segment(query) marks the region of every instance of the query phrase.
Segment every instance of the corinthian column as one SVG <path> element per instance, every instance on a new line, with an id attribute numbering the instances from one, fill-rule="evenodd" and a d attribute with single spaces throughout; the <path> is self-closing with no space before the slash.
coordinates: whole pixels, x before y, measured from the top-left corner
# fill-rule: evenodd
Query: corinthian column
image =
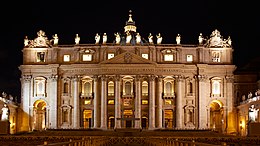
<path id="1" fill-rule="evenodd" d="M 57 111 L 58 107 L 57 105 L 58 103 L 58 96 L 57 98 L 58 92 L 57 94 L 58 88 L 57 90 L 58 86 L 57 85 L 58 75 L 52 75 L 49 79 L 50 83 L 49 92 L 48 96 L 52 99 L 50 103 L 49 118 L 49 125 L 50 123 L 49 127 L 52 128 L 59 128 L 57 127 L 58 125 L 57 121 L 58 119 Z M 48 115 L 47 116 L 48 118 Z"/>
<path id="2" fill-rule="evenodd" d="M 107 77 L 104 75 L 102 75 L 101 80 L 101 127 L 99 128 L 106 129 L 107 129 Z"/>
<path id="3" fill-rule="evenodd" d="M 73 79 L 73 82 L 74 86 L 73 84 L 74 89 L 73 93 L 74 101 L 74 112 L 73 116 L 74 114 L 73 118 L 74 128 L 79 128 L 80 126 L 80 113 L 79 98 L 80 98 L 79 95 L 79 84 L 80 78 L 79 76 L 75 76 Z"/>
<path id="4" fill-rule="evenodd" d="M 98 76 L 96 75 L 92 78 L 94 78 L 94 104 L 93 102 L 94 106 L 94 112 L 93 110 L 94 115 L 94 124 L 93 128 L 98 128 L 100 125 L 100 106 L 99 108 L 100 103 L 100 99 L 98 87 Z"/>
<path id="5" fill-rule="evenodd" d="M 207 78 L 205 75 L 198 75 L 197 77 L 199 84 L 198 91 L 199 89 L 198 102 L 198 115 L 199 119 L 198 117 L 199 122 L 198 125 L 200 129 L 204 129 L 207 128 L 207 120 L 208 116 L 207 118 L 206 98 L 207 88 L 206 84 Z"/>
<path id="6" fill-rule="evenodd" d="M 141 78 L 140 76 L 136 76 L 135 81 L 135 118 L 139 118 L 139 120 L 135 120 L 135 128 L 140 129 L 141 127 L 141 83 L 140 78 Z"/>
<path id="7" fill-rule="evenodd" d="M 22 91 L 21 98 L 21 107 L 24 112 L 23 115 L 23 119 L 20 119 L 18 123 L 20 123 L 22 124 L 16 127 L 20 130 L 18 131 L 31 131 L 32 128 L 31 127 L 33 123 L 30 123 L 30 117 L 34 116 L 31 114 L 30 113 L 31 100 L 32 94 L 31 90 L 33 86 L 32 81 L 32 76 L 30 75 L 22 75 L 21 82 L 21 93 Z"/>
<path id="8" fill-rule="evenodd" d="M 157 112 L 158 118 L 157 116 L 158 121 L 157 124 L 158 122 L 157 128 L 162 128 L 162 91 L 163 93 L 162 89 L 163 91 L 162 84 L 162 77 L 160 76 L 158 77 L 157 88 L 158 89 L 157 96 Z"/>
<path id="9" fill-rule="evenodd" d="M 121 89 L 120 82 L 121 79 L 119 75 L 116 75 L 115 78 L 115 128 L 114 126 L 115 130 L 117 128 L 121 128 L 121 120 L 117 119 L 120 118 L 121 118 L 121 98 L 120 93 Z"/>
<path id="10" fill-rule="evenodd" d="M 184 113 L 182 102 L 184 96 L 183 95 L 184 91 L 182 87 L 183 85 L 183 80 L 182 76 L 177 76 L 176 79 L 177 87 L 177 91 L 176 96 L 177 94 L 176 101 L 176 128 L 182 128 L 183 118 L 183 111 Z"/>
<path id="11" fill-rule="evenodd" d="M 155 78 L 157 78 L 153 75 L 152 74 L 149 78 L 149 129 L 154 129 L 155 127 Z"/>

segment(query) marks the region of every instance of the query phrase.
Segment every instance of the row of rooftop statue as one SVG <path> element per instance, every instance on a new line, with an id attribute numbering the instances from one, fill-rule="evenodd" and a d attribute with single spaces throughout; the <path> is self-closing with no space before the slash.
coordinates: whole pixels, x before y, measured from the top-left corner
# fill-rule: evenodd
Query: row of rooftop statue
<path id="1" fill-rule="evenodd" d="M 113 43 L 117 45 L 139 45 L 148 44 L 153 45 L 154 43 L 154 38 L 153 36 L 150 32 L 147 40 L 141 37 L 141 35 L 137 32 L 132 32 L 126 31 L 125 34 L 121 34 L 118 32 L 114 34 L 115 38 Z M 231 47 L 231 43 L 232 43 L 230 36 L 226 39 L 223 39 L 220 33 L 216 28 L 211 34 L 209 39 L 204 38 L 201 32 L 199 35 L 198 40 L 199 45 L 206 45 L 210 47 Z M 40 30 L 41 31 L 37 32 L 38 37 L 33 40 L 29 40 L 27 36 L 25 36 L 24 42 L 24 46 L 27 47 L 32 47 L 53 45 L 54 46 L 58 45 L 59 38 L 57 34 L 53 35 L 51 40 L 49 40 L 46 36 L 44 31 Z M 95 38 L 95 44 L 106 44 L 108 39 L 107 33 L 103 33 L 102 38 L 102 42 L 100 34 L 96 33 Z M 156 39 L 156 44 L 160 45 L 162 42 L 163 38 L 159 32 L 156 36 L 157 40 Z M 176 40 L 176 44 L 179 45 L 181 44 L 181 35 L 177 33 Z M 75 39 L 75 45 L 79 45 L 80 42 L 80 38 L 79 34 L 76 34 Z"/>

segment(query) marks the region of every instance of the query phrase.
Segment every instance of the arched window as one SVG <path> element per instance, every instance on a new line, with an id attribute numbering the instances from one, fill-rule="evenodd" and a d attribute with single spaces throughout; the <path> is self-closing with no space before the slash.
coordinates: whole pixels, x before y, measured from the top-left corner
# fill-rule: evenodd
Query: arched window
<path id="1" fill-rule="evenodd" d="M 165 85 L 165 94 L 167 95 L 171 95 L 172 93 L 172 86 L 171 82 L 167 82 Z"/>
<path id="2" fill-rule="evenodd" d="M 83 91 L 84 95 L 91 95 L 92 91 L 91 84 L 90 82 L 84 82 L 83 87 Z"/>
<path id="3" fill-rule="evenodd" d="M 108 95 L 110 96 L 114 96 L 114 82 L 113 81 L 109 81 L 108 86 Z"/>
<path id="4" fill-rule="evenodd" d="M 219 95 L 220 93 L 220 81 L 216 80 L 213 80 L 212 85 L 212 93 L 215 95 Z"/>
<path id="5" fill-rule="evenodd" d="M 130 82 L 126 82 L 125 85 L 125 91 L 126 95 L 131 95 L 131 83 Z"/>
<path id="6" fill-rule="evenodd" d="M 148 96 L 148 83 L 149 82 L 145 81 L 143 82 L 142 83 L 142 95 L 144 96 Z"/>
<path id="7" fill-rule="evenodd" d="M 68 92 L 69 87 L 67 86 L 69 86 L 67 82 L 64 83 L 64 88 L 63 92 L 65 93 L 69 93 Z"/>
<path id="8" fill-rule="evenodd" d="M 46 83 L 46 79 L 42 77 L 38 77 L 34 79 L 34 86 L 35 88 L 34 87 L 35 96 L 45 96 Z"/>

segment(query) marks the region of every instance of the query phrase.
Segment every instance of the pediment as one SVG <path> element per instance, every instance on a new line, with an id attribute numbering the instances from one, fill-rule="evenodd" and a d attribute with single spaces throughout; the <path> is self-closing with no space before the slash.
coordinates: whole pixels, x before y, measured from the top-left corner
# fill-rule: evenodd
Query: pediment
<path id="1" fill-rule="evenodd" d="M 101 64 L 156 64 L 155 62 L 151 61 L 140 56 L 130 52 L 125 52 L 123 53 L 118 55 L 110 59 L 106 60 L 102 62 L 99 63 Z"/>

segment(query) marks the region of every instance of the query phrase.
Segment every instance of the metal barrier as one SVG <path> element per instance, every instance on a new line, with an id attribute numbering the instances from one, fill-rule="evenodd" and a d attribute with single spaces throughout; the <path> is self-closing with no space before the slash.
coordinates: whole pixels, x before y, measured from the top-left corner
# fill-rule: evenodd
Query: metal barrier
<path id="1" fill-rule="evenodd" d="M 108 146 L 116 144 L 120 144 L 124 145 L 131 144 L 141 144 L 147 146 L 226 146 L 228 145 L 224 142 L 221 142 L 221 144 L 210 144 L 198 142 L 194 141 L 195 140 L 190 141 L 180 140 L 175 138 L 155 137 L 109 137 L 101 136 L 99 137 L 84 137 L 80 140 L 74 140 L 70 139 L 70 141 L 66 142 L 49 143 L 46 141 L 41 145 L 37 145 L 40 146 Z"/>
<path id="2" fill-rule="evenodd" d="M 47 142 L 49 141 L 44 141 L 44 144 L 40 145 L 36 145 L 39 146 L 106 146 L 107 142 L 108 144 L 109 138 L 105 137 L 101 137 L 101 136 L 99 137 L 84 137 L 80 140 L 74 140 L 70 139 L 70 141 L 66 142 L 49 143 Z"/>

